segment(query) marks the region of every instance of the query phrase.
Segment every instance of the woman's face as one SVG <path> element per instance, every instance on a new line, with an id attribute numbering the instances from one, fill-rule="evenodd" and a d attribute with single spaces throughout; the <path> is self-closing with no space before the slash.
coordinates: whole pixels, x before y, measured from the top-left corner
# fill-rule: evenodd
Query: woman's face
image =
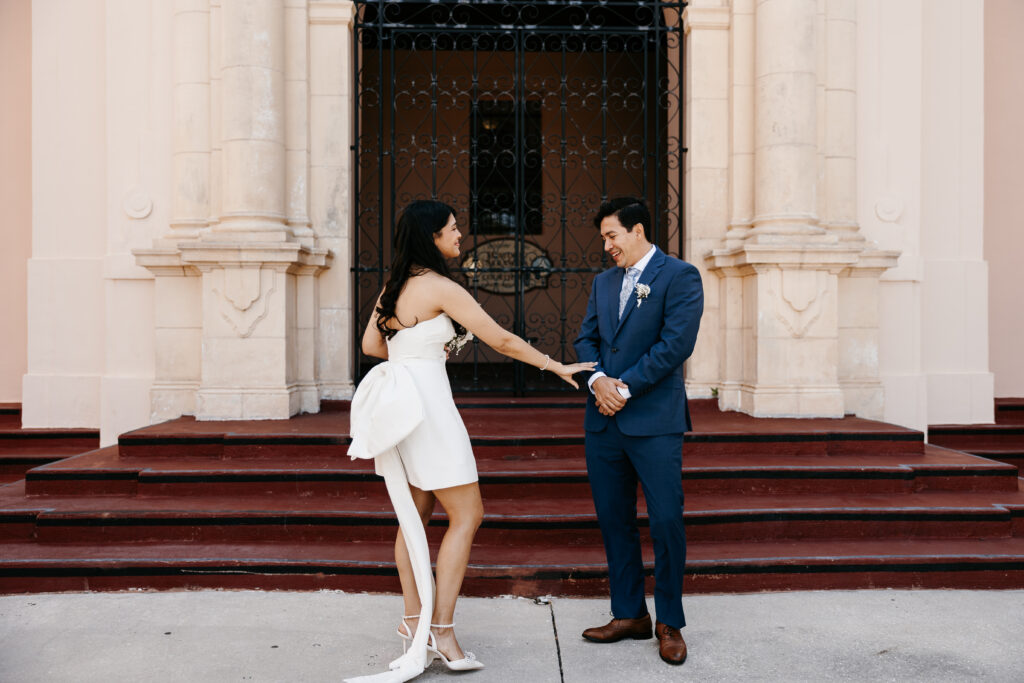
<path id="1" fill-rule="evenodd" d="M 445 258 L 455 258 L 459 256 L 460 252 L 460 245 L 462 234 L 457 226 L 455 216 L 451 215 L 447 224 L 439 231 L 434 234 L 434 241 L 436 246 Z"/>

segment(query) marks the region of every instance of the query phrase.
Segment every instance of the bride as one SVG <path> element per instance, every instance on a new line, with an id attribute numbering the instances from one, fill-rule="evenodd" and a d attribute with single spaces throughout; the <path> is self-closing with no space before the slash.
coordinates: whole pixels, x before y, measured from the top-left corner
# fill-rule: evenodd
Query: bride
<path id="1" fill-rule="evenodd" d="M 404 614 L 397 629 L 406 654 L 391 663 L 391 673 L 374 676 L 374 680 L 409 680 L 436 658 L 453 670 L 481 669 L 483 664 L 461 648 L 454 631 L 453 613 L 468 562 L 472 541 L 484 515 L 475 462 L 467 432 L 455 406 L 444 365 L 448 353 L 474 336 L 504 355 L 551 372 L 578 389 L 573 374 L 592 369 L 595 363 L 561 364 L 494 322 L 467 290 L 453 279 L 445 260 L 459 257 L 461 236 L 452 207 L 437 201 L 415 201 L 406 208 L 397 224 L 391 278 L 380 295 L 362 339 L 363 353 L 387 360 L 370 371 L 361 382 L 352 403 L 352 445 L 348 453 L 354 457 L 375 457 L 376 472 L 384 477 L 401 526 L 394 550 L 404 601 Z M 424 529 L 437 500 L 448 516 L 448 527 L 437 554 L 435 598 Z"/>

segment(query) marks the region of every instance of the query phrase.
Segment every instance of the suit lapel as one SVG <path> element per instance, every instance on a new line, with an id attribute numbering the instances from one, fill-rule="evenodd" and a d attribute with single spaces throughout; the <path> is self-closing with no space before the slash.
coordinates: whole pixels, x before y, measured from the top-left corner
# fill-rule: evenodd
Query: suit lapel
<path id="1" fill-rule="evenodd" d="M 657 247 L 655 252 L 641 274 L 637 284 L 648 284 L 652 282 L 662 268 L 666 259 L 665 254 Z M 637 305 L 637 299 L 634 292 L 627 300 L 622 316 L 618 321 L 613 337 L 618 334 L 621 328 Z M 621 290 L 622 275 L 618 277 L 619 288 L 616 292 L 616 296 Z M 618 302 L 616 297 L 615 309 L 616 316 L 617 314 Z"/>
<path id="2" fill-rule="evenodd" d="M 609 291 L 606 295 L 606 300 L 605 302 L 607 319 L 609 322 L 608 329 L 613 337 L 619 323 L 618 316 L 618 301 L 622 283 L 624 276 L 624 270 L 621 268 L 616 268 L 609 279 Z"/>

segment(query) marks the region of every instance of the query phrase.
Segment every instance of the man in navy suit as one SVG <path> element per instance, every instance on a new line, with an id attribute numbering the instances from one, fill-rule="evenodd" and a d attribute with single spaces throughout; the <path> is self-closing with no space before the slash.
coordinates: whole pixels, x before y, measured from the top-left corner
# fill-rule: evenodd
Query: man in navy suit
<path id="1" fill-rule="evenodd" d="M 686 659 L 686 646 L 679 630 L 685 625 L 681 596 L 686 554 L 681 471 L 682 434 L 691 428 L 682 366 L 693 350 L 703 309 L 703 287 L 696 267 L 666 254 L 647 239 L 652 218 L 642 199 L 618 198 L 603 203 L 595 219 L 606 250 L 617 265 L 594 278 L 585 318 L 575 345 L 579 361 L 596 361 L 585 416 L 585 449 L 589 479 L 609 566 L 612 621 L 606 625 L 585 630 L 582 637 L 595 642 L 615 642 L 624 638 L 651 639 L 652 627 L 644 596 L 644 570 L 637 527 L 636 494 L 638 479 L 644 491 L 655 558 L 655 628 L 662 660 L 679 665 Z"/>

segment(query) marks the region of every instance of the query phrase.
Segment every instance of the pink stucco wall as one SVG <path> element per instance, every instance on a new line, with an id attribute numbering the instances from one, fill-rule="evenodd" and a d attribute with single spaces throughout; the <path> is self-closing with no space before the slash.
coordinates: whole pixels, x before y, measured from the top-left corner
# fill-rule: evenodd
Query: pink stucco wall
<path id="1" fill-rule="evenodd" d="M 995 377 L 995 396 L 1000 397 L 1024 397 L 1024 190 L 1024 135 L 1021 128 L 1024 117 L 1024 81 L 1021 77 L 1021 68 L 1024 63 L 1024 42 L 1019 39 L 1024 30 L 1024 3 L 1019 0 L 987 0 L 985 6 L 985 257 L 989 265 L 989 332 L 991 369 Z"/>
<path id="2" fill-rule="evenodd" d="M 0 137 L 0 233 L 2 240 L 0 251 L 0 384 L 0 402 L 21 402 L 21 378 L 26 373 L 27 316 L 26 270 L 31 248 L 31 0 L 0 0 Z"/>

